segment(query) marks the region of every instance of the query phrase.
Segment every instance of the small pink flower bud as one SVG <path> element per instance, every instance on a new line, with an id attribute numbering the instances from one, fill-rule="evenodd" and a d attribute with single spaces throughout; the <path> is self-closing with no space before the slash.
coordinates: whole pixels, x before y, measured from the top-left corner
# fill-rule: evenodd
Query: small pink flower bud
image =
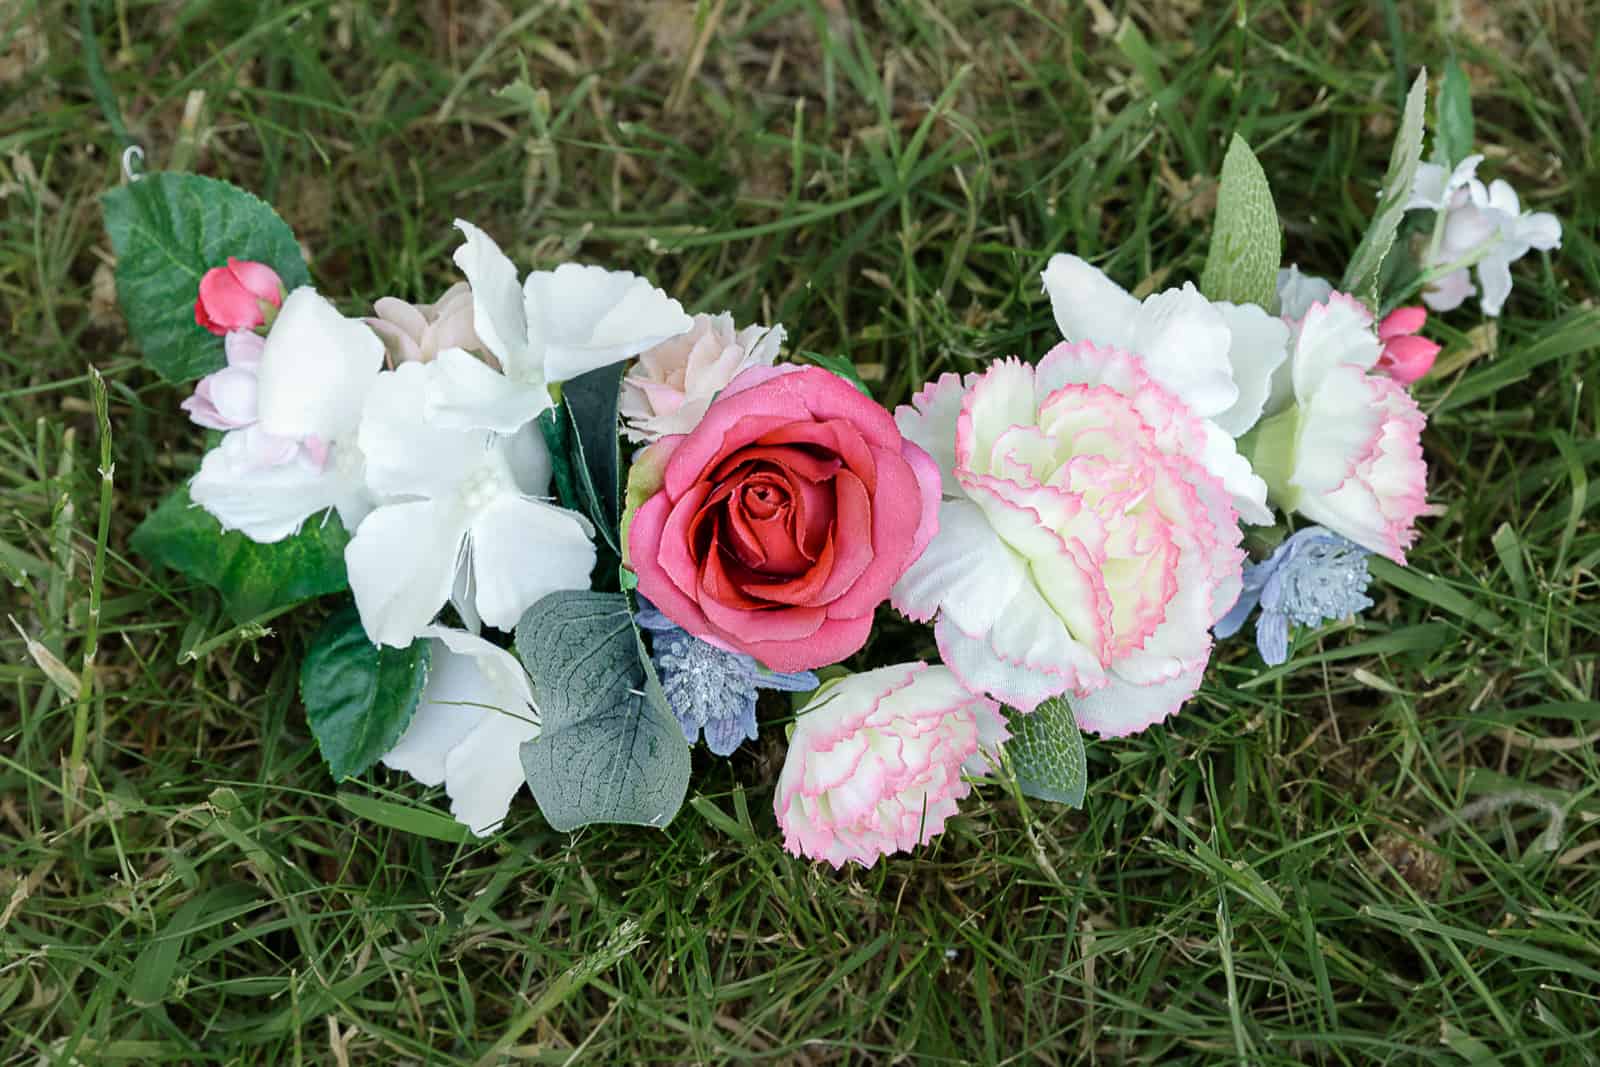
<path id="1" fill-rule="evenodd" d="M 284 296 L 283 285 L 277 273 L 266 265 L 252 261 L 243 261 L 230 257 L 226 266 L 211 269 L 201 279 L 195 310 L 196 322 L 211 332 L 220 336 L 234 330 L 252 330 L 266 323 L 269 311 L 281 306 Z"/>

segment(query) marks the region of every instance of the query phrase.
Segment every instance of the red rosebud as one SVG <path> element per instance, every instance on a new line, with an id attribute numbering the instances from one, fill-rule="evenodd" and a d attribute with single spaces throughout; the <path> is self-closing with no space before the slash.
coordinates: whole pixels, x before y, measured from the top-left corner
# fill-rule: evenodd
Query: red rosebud
<path id="1" fill-rule="evenodd" d="M 219 337 L 235 330 L 252 330 L 266 323 L 266 307 L 279 308 L 285 295 L 282 281 L 273 269 L 259 262 L 240 260 L 230 257 L 226 266 L 211 269 L 201 278 L 195 309 L 196 322 Z"/>

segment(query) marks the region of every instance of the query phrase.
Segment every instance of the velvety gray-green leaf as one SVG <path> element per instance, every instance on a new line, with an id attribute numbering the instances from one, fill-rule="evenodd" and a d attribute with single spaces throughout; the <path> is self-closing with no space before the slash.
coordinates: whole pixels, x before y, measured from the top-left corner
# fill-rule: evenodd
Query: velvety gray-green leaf
<path id="1" fill-rule="evenodd" d="M 1081 807 L 1086 792 L 1087 776 L 1085 747 L 1073 711 L 1065 698 L 1056 697 L 1044 701 L 1030 714 L 1006 708 L 1007 722 L 1012 736 L 1005 746 L 1019 789 L 1029 797 Z"/>
<path id="2" fill-rule="evenodd" d="M 1282 253 L 1282 240 L 1278 217 L 1266 175 L 1246 141 L 1235 133 L 1223 161 L 1211 244 L 1200 282 L 1201 292 L 1210 300 L 1257 304 L 1273 314 L 1277 309 L 1276 281 Z"/>
<path id="3" fill-rule="evenodd" d="M 548 823 L 564 832 L 597 822 L 666 827 L 682 805 L 690 774 L 690 750 L 649 665 L 623 593 L 557 592 L 536 602 L 516 628 L 516 649 L 532 679 L 542 722 L 540 737 L 521 745 L 521 756 L 526 778 Z"/>
<path id="4" fill-rule="evenodd" d="M 619 448 L 618 411 L 620 389 L 625 363 L 619 362 L 581 375 L 563 384 L 562 393 L 565 408 L 571 423 L 574 456 L 573 473 L 584 509 L 607 544 L 620 557 L 618 534 L 621 512 L 621 482 Z"/>
<path id="5" fill-rule="evenodd" d="M 216 519 L 191 502 L 186 485 L 178 487 L 133 531 L 131 546 L 137 554 L 217 589 L 229 616 L 236 622 L 247 622 L 271 610 L 349 588 L 343 553 L 350 537 L 335 513 L 311 517 L 296 535 L 272 544 L 258 544 L 239 532 L 224 533 Z"/>
<path id="6" fill-rule="evenodd" d="M 166 380 L 178 382 L 194 379 L 224 366 L 223 340 L 196 323 L 194 308 L 200 280 L 209 269 L 225 265 L 229 257 L 265 263 L 277 272 L 288 290 L 310 283 L 299 246 L 289 228 L 266 202 L 228 183 L 192 174 L 157 172 L 111 190 L 102 196 L 106 224 L 117 258 L 116 279 L 119 302 L 131 332 L 151 366 Z"/>
<path id="7" fill-rule="evenodd" d="M 420 638 L 403 650 L 370 643 L 353 603 L 332 615 L 317 634 L 301 665 L 301 693 L 311 730 L 336 782 L 364 772 L 394 747 L 412 719 L 428 676 L 431 644 Z"/>
<path id="8" fill-rule="evenodd" d="M 1447 62 L 1435 107 L 1436 119 L 1434 161 L 1447 169 L 1451 169 L 1474 151 L 1475 125 L 1472 107 L 1470 83 L 1458 60 L 1452 58 Z"/>
<path id="9" fill-rule="evenodd" d="M 1384 262 L 1394 244 L 1414 183 L 1422 152 L 1428 75 L 1422 70 L 1407 95 L 1403 119 L 1393 147 L 1381 194 L 1371 224 L 1352 257 L 1339 289 L 1358 297 L 1376 311 L 1380 303 L 1378 283 Z"/>

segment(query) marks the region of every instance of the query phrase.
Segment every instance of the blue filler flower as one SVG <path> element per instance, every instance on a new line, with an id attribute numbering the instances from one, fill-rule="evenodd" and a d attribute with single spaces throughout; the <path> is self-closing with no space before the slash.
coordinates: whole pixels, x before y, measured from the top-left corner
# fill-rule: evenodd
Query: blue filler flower
<path id="1" fill-rule="evenodd" d="M 634 618 L 639 626 L 651 633 L 651 655 L 669 706 L 691 744 L 703 733 L 708 748 L 718 756 L 728 756 L 745 740 L 757 738 L 757 688 L 787 691 L 808 691 L 817 687 L 819 681 L 812 672 L 772 673 L 747 654 L 721 649 L 689 634 L 640 597 L 641 607 Z"/>
<path id="2" fill-rule="evenodd" d="M 1215 627 L 1216 636 L 1223 639 L 1236 633 L 1259 602 L 1261 610 L 1256 626 L 1256 642 L 1265 663 L 1275 666 L 1288 660 L 1288 625 L 1313 626 L 1350 616 L 1372 606 L 1373 601 L 1365 595 L 1370 579 L 1367 550 L 1345 538 L 1317 525 L 1293 533 L 1264 562 L 1245 565 L 1242 592 L 1236 604 Z"/>

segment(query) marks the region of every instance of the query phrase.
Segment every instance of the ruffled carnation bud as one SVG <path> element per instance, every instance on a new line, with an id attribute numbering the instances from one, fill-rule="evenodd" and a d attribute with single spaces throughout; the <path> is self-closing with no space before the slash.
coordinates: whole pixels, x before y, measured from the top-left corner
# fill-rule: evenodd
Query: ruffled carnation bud
<path id="1" fill-rule="evenodd" d="M 230 257 L 226 266 L 211 269 L 202 277 L 195 306 L 196 322 L 219 337 L 235 330 L 253 330 L 267 323 L 269 311 L 281 307 L 285 294 L 281 279 L 272 268 L 259 262 L 238 260 Z"/>
<path id="2" fill-rule="evenodd" d="M 788 852 L 841 867 L 848 861 L 871 867 L 879 856 L 925 844 L 940 833 L 972 786 L 962 776 L 964 762 L 975 766 L 1009 737 L 997 703 L 967 691 L 948 668 L 918 662 L 887 667 L 831 682 L 818 692 L 797 719 L 775 797 L 775 810 Z"/>
<path id="3" fill-rule="evenodd" d="M 472 292 L 467 282 L 454 284 L 433 304 L 414 304 L 392 297 L 379 298 L 374 304 L 375 315 L 364 320 L 383 341 L 389 364 L 394 367 L 407 362 L 430 362 L 444 349 L 457 348 L 482 354 L 484 348 L 474 329 Z"/>
<path id="4" fill-rule="evenodd" d="M 634 442 L 651 442 L 667 435 L 685 434 L 695 429 L 716 395 L 746 368 L 773 365 L 785 336 L 783 327 L 754 325 L 735 332 L 733 317 L 725 313 L 714 316 L 699 313 L 688 331 L 645 350 L 623 381 L 620 405 L 625 435 Z"/>

